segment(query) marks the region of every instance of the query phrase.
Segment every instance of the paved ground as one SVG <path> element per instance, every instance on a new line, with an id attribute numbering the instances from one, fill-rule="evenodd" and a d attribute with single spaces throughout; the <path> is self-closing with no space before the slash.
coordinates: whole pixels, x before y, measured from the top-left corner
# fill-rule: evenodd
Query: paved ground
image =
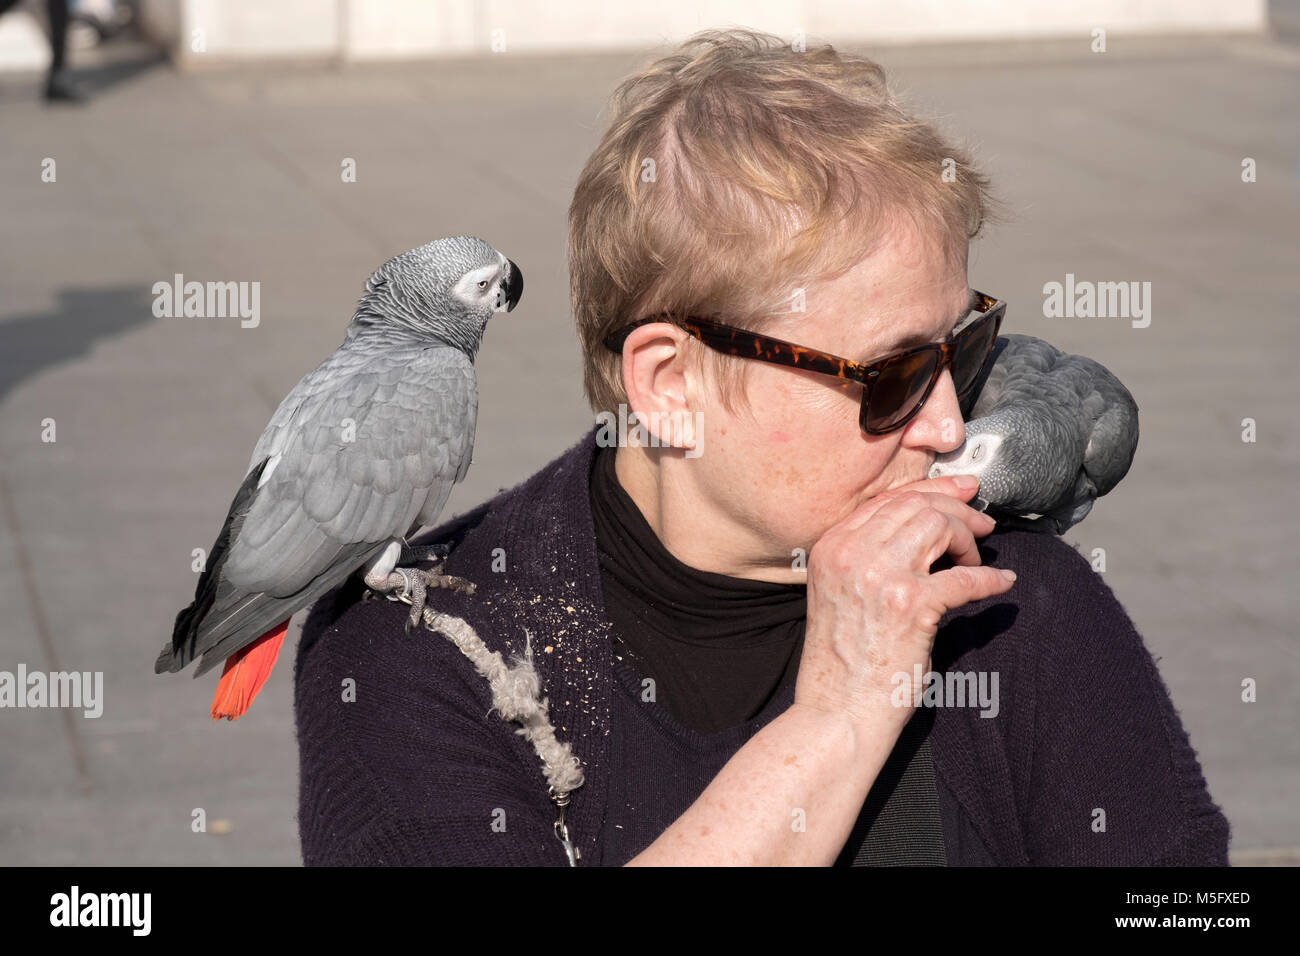
<path id="1" fill-rule="evenodd" d="M 338 342 L 366 274 L 385 257 L 441 235 L 473 231 L 499 246 L 527 271 L 524 305 L 490 333 L 479 362 L 482 402 L 474 467 L 447 512 L 463 511 L 548 462 L 588 425 L 564 277 L 565 212 L 577 172 L 596 139 L 604 96 L 641 55 L 550 59 L 507 56 L 462 64 L 178 75 L 165 66 L 106 68 L 97 75 L 104 88 L 86 110 L 47 111 L 35 100 L 36 76 L 0 76 L 0 442 L 0 668 L 103 670 L 107 706 L 98 721 L 51 710 L 0 711 L 0 860 L 11 863 L 298 863 L 291 667 L 281 666 L 247 719 L 216 727 L 206 717 L 212 682 L 153 676 L 150 663 L 194 586 L 190 550 L 210 545 L 256 437 L 280 396 Z M 1033 333 L 1106 362 L 1131 387 L 1142 409 L 1142 442 L 1130 476 L 1067 540 L 1107 551 L 1107 579 L 1149 642 L 1232 828 L 1237 862 L 1299 859 L 1300 708 L 1292 499 L 1300 450 L 1296 401 L 1299 110 L 1297 49 L 1260 40 L 1111 41 L 1109 54 L 1089 54 L 1084 43 L 878 50 L 911 101 L 972 142 L 1017 215 L 974 249 L 971 282 L 1010 301 L 1006 330 Z M 188 278 L 261 281 L 261 326 L 243 330 L 235 320 L 154 319 L 150 286 L 179 272 Z M 1114 319 L 1044 319 L 1041 287 L 1070 273 L 1081 279 L 1151 281 L 1153 316 L 1149 329 Z M 340 183 L 341 158 L 357 159 L 358 182 Z M 1241 182 L 1242 157 L 1257 160 L 1258 182 Z M 1242 679 L 1258 681 L 1258 703 L 1241 702 Z M 205 809 L 210 833 L 191 833 L 193 809 Z M 56 160 L 57 182 L 40 181 L 43 158 Z M 1258 441 L 1240 440 L 1245 417 L 1257 420 Z M 55 419 L 57 442 L 41 442 L 42 420 Z"/>

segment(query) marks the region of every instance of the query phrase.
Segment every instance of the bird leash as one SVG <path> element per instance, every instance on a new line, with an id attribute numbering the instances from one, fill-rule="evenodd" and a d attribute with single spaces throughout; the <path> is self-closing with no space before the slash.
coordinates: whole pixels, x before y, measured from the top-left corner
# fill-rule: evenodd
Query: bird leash
<path id="1" fill-rule="evenodd" d="M 460 617 L 439 612 L 427 607 L 422 612 L 423 624 L 430 630 L 443 634 L 468 658 L 475 668 L 489 683 L 495 710 L 505 719 L 521 724 L 516 732 L 530 741 L 542 764 L 543 773 L 548 785 L 548 796 L 557 809 L 553 827 L 556 838 L 561 842 L 570 866 L 576 866 L 582 855 L 571 839 L 566 819 L 572 792 L 583 785 L 584 779 L 579 759 L 573 752 L 570 744 L 559 741 L 548 715 L 548 699 L 541 696 L 541 680 L 532 662 L 531 636 L 525 628 L 526 646 L 523 658 L 516 656 L 513 665 L 508 665 L 499 652 L 489 650 L 470 624 Z M 411 603 L 409 594 L 389 595 L 390 599 Z"/>

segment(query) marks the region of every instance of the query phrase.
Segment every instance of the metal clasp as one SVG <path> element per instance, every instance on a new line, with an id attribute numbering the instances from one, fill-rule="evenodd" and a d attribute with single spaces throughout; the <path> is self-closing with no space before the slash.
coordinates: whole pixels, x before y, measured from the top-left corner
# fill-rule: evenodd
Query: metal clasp
<path id="1" fill-rule="evenodd" d="M 554 824 L 554 833 L 564 847 L 570 866 L 575 868 L 581 855 L 579 850 L 571 841 L 566 822 L 566 811 L 570 801 L 570 794 L 567 790 L 557 792 L 553 786 L 548 788 L 548 795 L 555 804 L 557 809 L 557 818 Z"/>

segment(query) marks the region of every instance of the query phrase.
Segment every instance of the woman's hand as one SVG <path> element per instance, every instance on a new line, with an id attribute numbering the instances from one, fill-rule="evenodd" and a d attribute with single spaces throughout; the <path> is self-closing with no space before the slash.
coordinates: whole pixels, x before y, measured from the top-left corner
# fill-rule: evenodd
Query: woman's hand
<path id="1" fill-rule="evenodd" d="M 906 694 L 906 706 L 894 705 L 895 675 L 903 672 L 910 678 L 917 664 L 927 671 L 939 621 L 947 610 L 1010 590 L 1015 576 L 981 564 L 975 538 L 992 532 L 996 522 L 965 504 L 979 487 L 976 478 L 966 487 L 962 476 L 919 480 L 887 491 L 868 500 L 823 536 L 809 554 L 807 622 L 794 704 L 840 715 L 872 735 L 900 733 L 912 713 L 912 693 Z M 950 554 L 955 567 L 931 573 L 931 565 L 945 554 Z"/>

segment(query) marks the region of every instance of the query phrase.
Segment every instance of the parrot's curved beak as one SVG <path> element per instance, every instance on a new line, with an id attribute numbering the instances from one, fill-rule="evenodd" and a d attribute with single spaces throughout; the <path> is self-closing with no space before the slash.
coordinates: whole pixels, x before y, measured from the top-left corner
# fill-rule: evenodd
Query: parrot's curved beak
<path id="1" fill-rule="evenodd" d="M 524 283 L 522 272 L 512 260 L 507 260 L 510 267 L 510 271 L 506 280 L 506 294 L 507 312 L 512 311 L 520 300 L 522 294 Z"/>

